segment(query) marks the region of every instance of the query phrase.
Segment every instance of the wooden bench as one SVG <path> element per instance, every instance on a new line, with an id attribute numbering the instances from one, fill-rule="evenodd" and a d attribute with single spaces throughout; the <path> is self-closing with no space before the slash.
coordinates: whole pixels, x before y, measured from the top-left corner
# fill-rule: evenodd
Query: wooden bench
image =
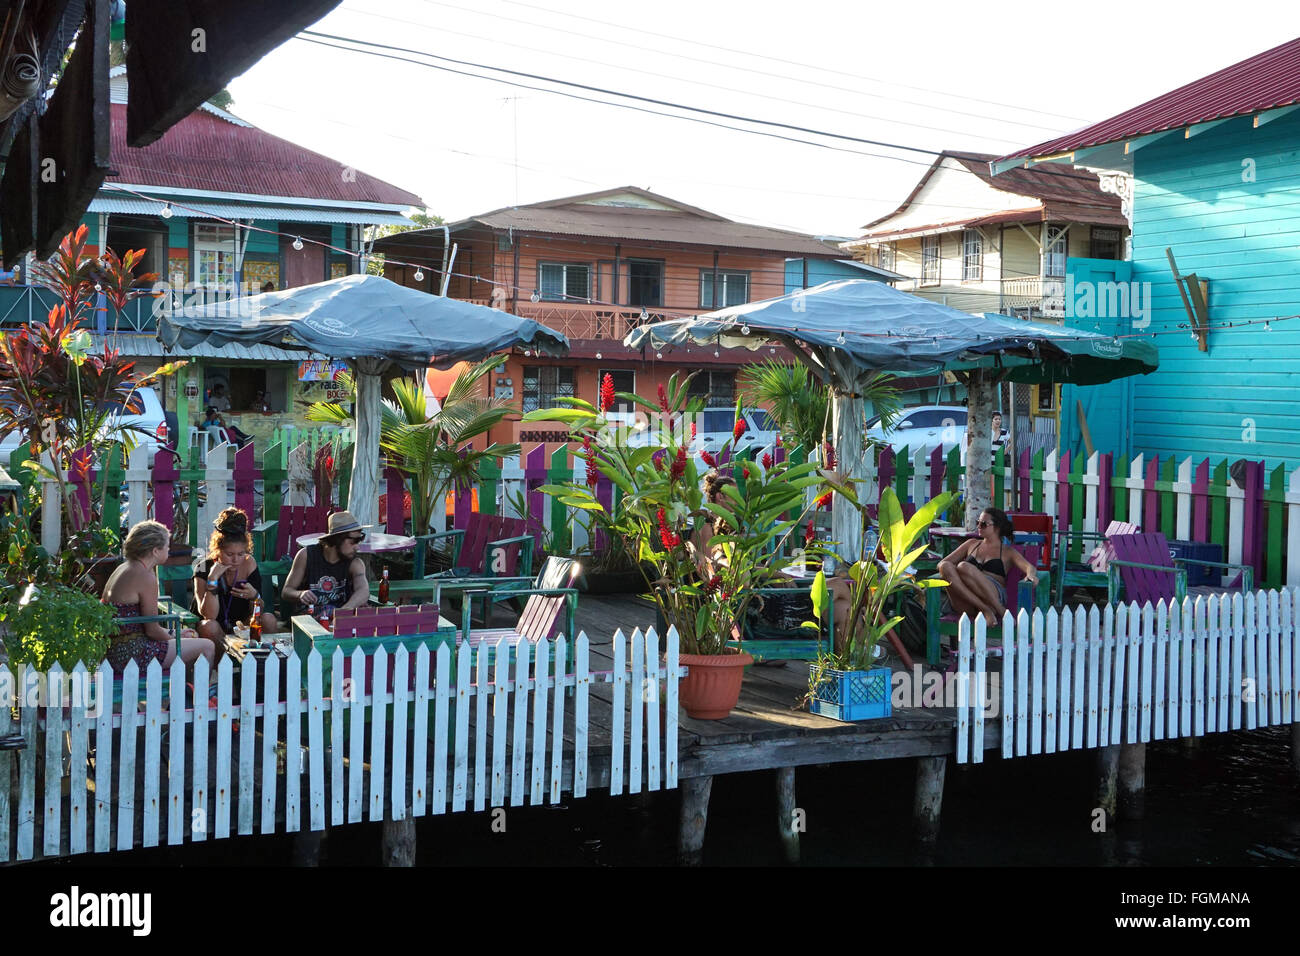
<path id="1" fill-rule="evenodd" d="M 465 576 L 531 576 L 535 552 L 539 545 L 537 533 L 528 533 L 528 523 L 525 519 L 472 513 L 465 528 L 417 536 L 413 576 L 416 581 L 436 575 L 426 575 L 425 568 L 428 545 L 446 538 L 452 541 L 451 568 L 439 574 L 446 577 Z"/>

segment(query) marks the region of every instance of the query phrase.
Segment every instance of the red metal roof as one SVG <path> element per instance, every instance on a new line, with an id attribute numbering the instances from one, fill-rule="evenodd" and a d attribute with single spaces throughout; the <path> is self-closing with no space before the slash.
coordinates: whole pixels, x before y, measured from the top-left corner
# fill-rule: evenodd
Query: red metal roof
<path id="1" fill-rule="evenodd" d="M 1057 138 L 1005 156 L 1001 160 L 1053 155 L 1157 132 L 1293 104 L 1300 101 L 1300 37 L 1157 97 L 1111 118 Z"/>
<path id="2" fill-rule="evenodd" d="M 346 165 L 251 126 L 239 126 L 204 111 L 192 112 L 151 145 L 139 149 L 126 146 L 126 105 L 111 105 L 111 163 L 118 182 L 153 186 L 339 201 L 369 202 L 425 208 L 421 197 L 357 170 L 345 177 Z"/>

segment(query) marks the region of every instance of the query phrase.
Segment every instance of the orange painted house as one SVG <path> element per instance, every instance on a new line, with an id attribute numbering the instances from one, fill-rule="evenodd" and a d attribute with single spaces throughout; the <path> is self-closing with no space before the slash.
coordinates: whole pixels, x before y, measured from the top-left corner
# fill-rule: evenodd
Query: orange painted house
<path id="1" fill-rule="evenodd" d="M 447 294 L 535 319 L 570 338 L 571 355 L 556 360 L 515 349 L 492 378 L 491 389 L 528 410 L 550 407 L 554 397 L 571 395 L 597 402 L 600 381 L 606 371 L 614 374 L 617 389 L 651 397 L 672 374 L 699 371 L 691 390 L 708 395 L 710 406 L 734 406 L 737 370 L 768 356 L 793 360 L 786 350 L 776 345 L 757 351 L 694 346 L 646 355 L 622 346 L 622 338 L 637 325 L 786 294 L 788 269 L 807 277 L 810 265 L 844 260 L 838 247 L 815 236 L 737 222 L 641 189 L 621 188 L 488 212 L 450 225 L 396 234 L 374 242 L 374 253 L 386 256 L 385 277 L 437 295 L 445 262 L 450 260 Z M 559 439 L 563 429 L 522 426 L 515 415 L 489 437 L 496 442 L 520 441 L 527 450 L 539 441 Z M 890 275 L 860 264 L 862 278 L 886 278 Z"/>

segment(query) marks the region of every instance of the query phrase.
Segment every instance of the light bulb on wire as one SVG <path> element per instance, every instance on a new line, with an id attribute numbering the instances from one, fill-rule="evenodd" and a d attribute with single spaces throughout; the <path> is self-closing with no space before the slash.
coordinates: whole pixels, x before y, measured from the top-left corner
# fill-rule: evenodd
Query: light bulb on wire
<path id="1" fill-rule="evenodd" d="M 292 243 L 292 248 L 296 251 L 301 251 L 304 247 L 303 240 L 299 237 L 295 237 Z"/>
<path id="2" fill-rule="evenodd" d="M 843 332 L 841 331 L 838 335 L 836 342 L 841 346 L 845 344 L 845 337 Z"/>
<path id="3" fill-rule="evenodd" d="M 540 301 L 540 296 L 539 292 L 535 288 L 530 296 L 530 302 L 536 303 Z"/>
<path id="4" fill-rule="evenodd" d="M 747 324 L 742 324 L 741 331 L 742 335 L 749 335 L 751 330 Z"/>
<path id="5" fill-rule="evenodd" d="M 422 282 L 424 278 L 423 270 L 417 267 L 414 276 L 415 281 Z"/>
<path id="6" fill-rule="evenodd" d="M 174 215 L 170 202 L 167 202 L 164 206 L 160 213 L 160 216 L 165 219 L 170 219 Z"/>

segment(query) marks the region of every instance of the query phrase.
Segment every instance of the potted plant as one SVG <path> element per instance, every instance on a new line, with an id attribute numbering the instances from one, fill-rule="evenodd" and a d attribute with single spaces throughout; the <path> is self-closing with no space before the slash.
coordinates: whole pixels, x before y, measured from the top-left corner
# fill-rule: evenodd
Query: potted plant
<path id="1" fill-rule="evenodd" d="M 833 651 L 823 653 L 810 666 L 808 701 L 811 712 L 845 721 L 890 716 L 890 667 L 875 667 L 878 645 L 903 618 L 892 614 L 895 596 L 907 591 L 947 585 L 942 579 L 917 580 L 911 566 L 921 557 L 927 545 L 917 542 L 939 513 L 950 505 L 953 495 L 945 492 L 920 507 L 909 521 L 904 519 L 895 491 L 887 487 L 882 490 L 879 505 L 879 559 L 873 545 L 864 545 L 862 555 L 847 568 L 849 608 L 842 632 L 833 643 Z M 824 618 L 832 597 L 823 571 L 819 571 L 813 581 L 812 594 L 815 622 L 805 625 L 816 628 Z M 859 512 L 865 512 L 850 485 L 836 476 L 829 479 L 834 492 Z"/>
<path id="2" fill-rule="evenodd" d="M 815 463 L 790 467 L 766 457 L 762 464 L 738 459 L 730 464 L 736 484 L 723 486 L 721 504 L 705 500 L 694 455 L 689 452 L 693 418 L 704 406 L 703 398 L 688 399 L 690 378 L 679 381 L 675 374 L 653 402 L 631 393 L 616 393 L 609 375 L 602 384 L 599 408 L 579 399 L 561 399 L 567 407 L 528 412 L 523 421 L 561 421 L 584 441 L 579 457 L 587 462 L 586 482 L 541 487 L 570 508 L 591 513 L 608 532 L 621 538 L 636 563 L 666 625 L 675 630 L 689 675 L 678 690 L 688 716 L 718 720 L 730 712 L 738 700 L 744 667 L 753 659 L 730 646 L 757 590 L 771 583 L 793 559 L 781 557 L 786 539 L 803 517 L 805 488 L 822 485 Z M 630 448 L 615 421 L 606 417 L 617 400 L 633 405 L 655 422 L 651 443 Z M 593 493 L 602 473 L 622 492 L 619 504 L 611 514 Z M 743 433 L 745 423 L 738 407 L 733 441 Z"/>

